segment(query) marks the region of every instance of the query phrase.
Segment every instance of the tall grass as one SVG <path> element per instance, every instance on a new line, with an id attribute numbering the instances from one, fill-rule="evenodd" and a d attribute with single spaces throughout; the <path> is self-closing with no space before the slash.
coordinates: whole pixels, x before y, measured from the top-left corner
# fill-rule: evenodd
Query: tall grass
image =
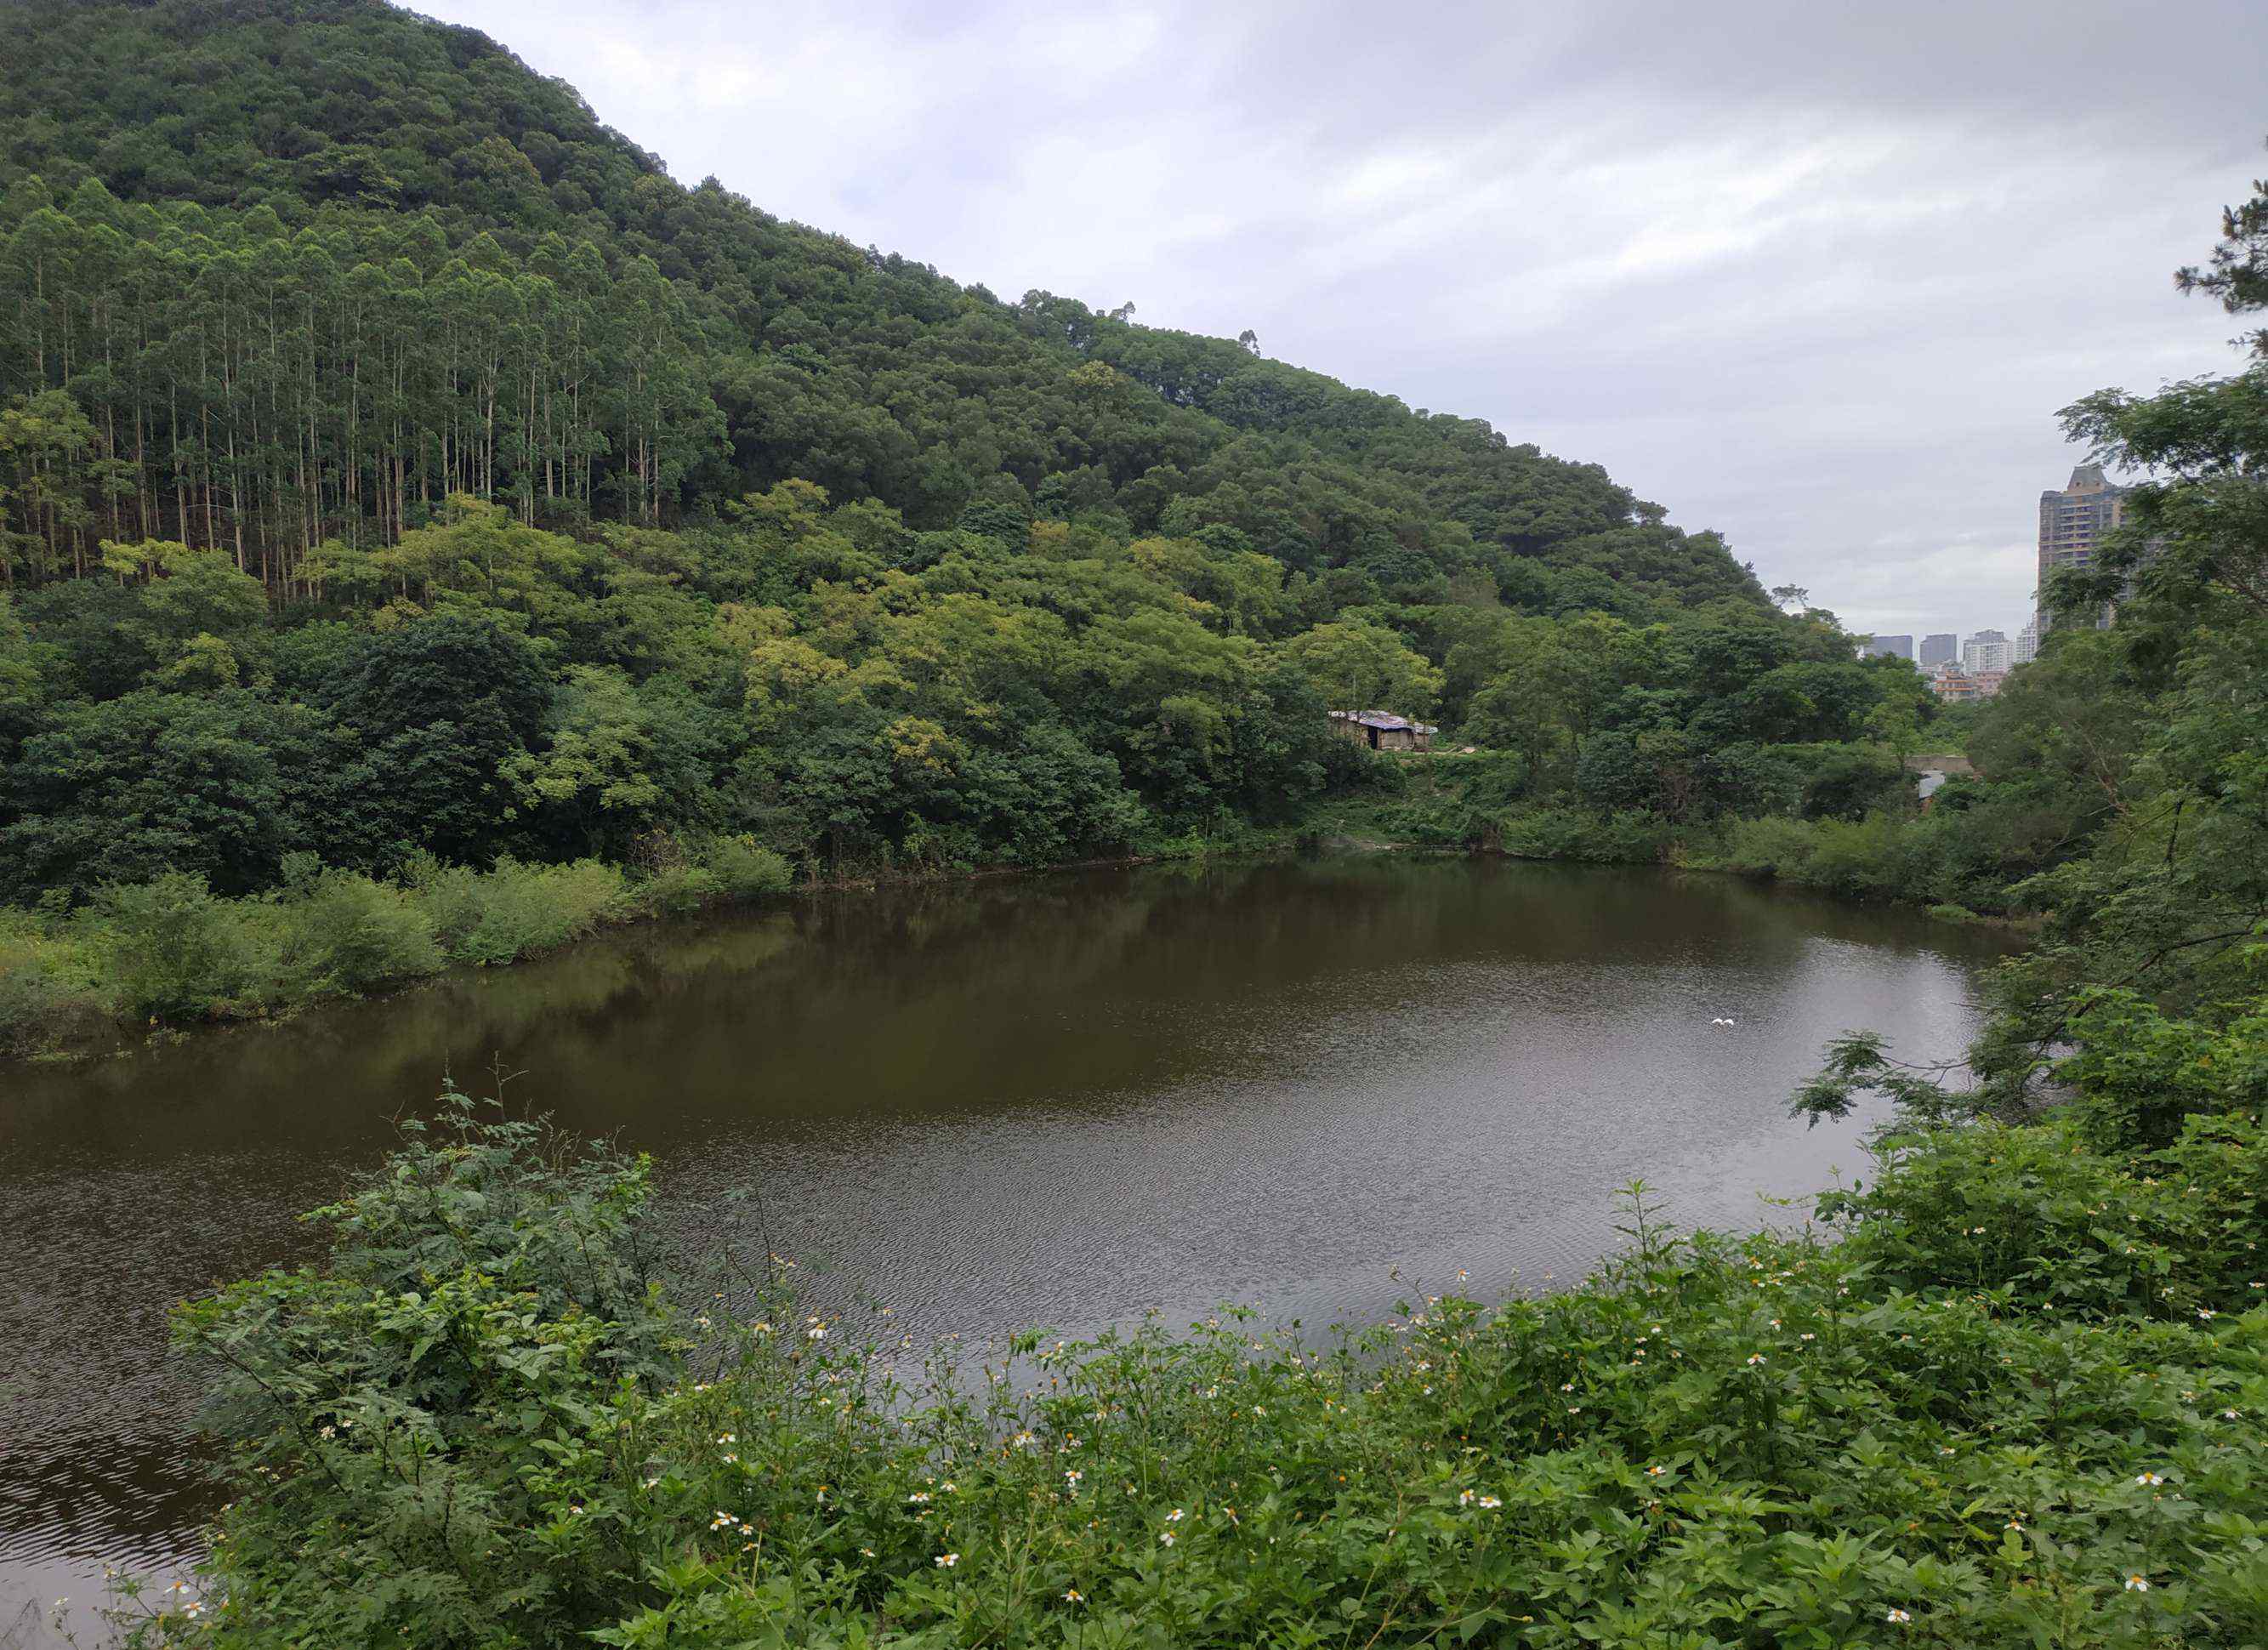
<path id="1" fill-rule="evenodd" d="M 642 879 L 595 859 L 541 866 L 506 858 L 487 871 L 419 860 L 397 882 L 321 866 L 306 856 L 288 866 L 284 886 L 272 895 L 232 900 L 213 895 L 200 876 L 175 873 L 146 883 L 107 888 L 83 910 L 0 910 L 0 1052 L 21 1055 L 69 1050 L 121 1023 L 162 1026 L 271 1015 L 328 998 L 368 994 L 459 966 L 500 967 L 561 946 L 603 926 L 648 914 L 784 893 L 791 880 L 786 861 L 744 837 L 693 843 Z"/>

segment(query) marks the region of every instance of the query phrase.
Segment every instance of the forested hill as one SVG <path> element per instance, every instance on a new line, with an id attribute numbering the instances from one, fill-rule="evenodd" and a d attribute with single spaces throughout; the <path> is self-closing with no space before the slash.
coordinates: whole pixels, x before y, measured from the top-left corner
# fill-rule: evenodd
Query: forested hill
<path id="1" fill-rule="evenodd" d="M 93 1004 L 140 1019 L 254 1011 L 549 943 L 594 913 L 894 871 L 1205 851 L 1325 829 L 1319 809 L 1398 795 L 1405 773 L 1336 735 L 1331 709 L 1386 708 L 1476 747 L 1453 836 L 1516 802 L 1707 822 L 1729 813 L 1850 818 L 1909 789 L 1889 748 L 1933 712 L 1911 670 L 1861 661 L 1828 614 L 1783 615 L 1712 534 L 1683 533 L 1602 472 L 1263 357 L 1250 343 L 1160 330 L 1037 291 L 1016 302 L 765 214 L 711 182 L 691 189 L 492 41 L 365 0 L 0 4 L 0 1043 L 55 1042 Z"/>
<path id="2" fill-rule="evenodd" d="M 917 264 L 771 217 L 713 182 L 681 188 L 655 158 L 600 123 L 571 86 L 539 76 L 488 37 L 366 0 L 18 4 L 0 8 L 0 232 L 7 236 L 5 386 L 65 390 L 92 425 L 87 439 L 48 438 L 31 499 L 17 497 L 11 578 L 33 583 L 99 559 L 99 541 L 160 539 L 225 546 L 281 593 L 311 585 L 304 563 L 324 540 L 388 542 L 460 491 L 497 497 L 541 526 L 603 519 L 673 526 L 792 476 L 820 483 L 837 503 L 877 499 L 917 529 L 952 527 L 973 504 L 1057 518 L 1112 514 L 1138 535 L 1226 524 L 1295 571 L 1341 575 L 1342 595 L 1438 596 L 1445 581 L 1472 575 L 1533 611 L 1608 610 L 1634 619 L 1727 596 L 1763 606 L 1756 583 L 1712 534 L 1684 534 L 1603 474 L 1509 442 L 1479 421 L 1433 415 L 1264 358 L 1234 342 L 1144 328 L 1041 291 L 1010 304 Z"/>

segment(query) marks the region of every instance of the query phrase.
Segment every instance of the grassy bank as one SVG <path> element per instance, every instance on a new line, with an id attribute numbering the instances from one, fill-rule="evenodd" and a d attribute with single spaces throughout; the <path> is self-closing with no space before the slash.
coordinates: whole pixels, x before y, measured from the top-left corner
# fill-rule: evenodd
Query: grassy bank
<path id="1" fill-rule="evenodd" d="M 644 1222 L 644 1166 L 457 1109 L 323 1216 L 335 1241 L 326 1268 L 245 1283 L 181 1314 L 183 1349 L 209 1361 L 232 1496 L 200 1587 L 129 1603 L 143 1645 L 1374 1646 L 2256 1646 L 2268 1637 L 2268 1310 L 2262 1307 L 2268 1163 L 2257 1103 L 2188 1117 L 2170 1144 L 2142 1150 L 2111 1127 L 2124 1077 L 2105 1070 L 2103 1091 L 2049 1123 L 1916 1131 L 1895 1141 L 1871 1185 L 1822 1199 L 1818 1226 L 1797 1237 L 1678 1235 L 1632 1204 L 1627 1249 L 1581 1289 L 1491 1307 L 1449 1292 L 1349 1340 L 1321 1344 L 1256 1331 L 1240 1316 L 1074 1345 L 1035 1334 L 984 1355 L 948 1340 L 909 1388 L 887 1317 L 814 1315 L 722 1211 L 710 1257 L 752 1269 L 713 1301 L 705 1282 L 664 1293 Z"/>
<path id="2" fill-rule="evenodd" d="M 506 967 L 609 928 L 799 892 L 858 890 L 912 883 L 1175 861 L 1249 859 L 1296 851 L 1302 833 L 1230 822 L 1217 833 L 1152 836 L 1125 854 L 1048 867 L 920 865 L 877 861 L 818 880 L 747 838 L 718 837 L 675 845 L 636 870 L 592 858 L 552 866 L 505 859 L 486 871 L 422 861 L 396 880 L 378 879 L 305 862 L 276 894 L 227 899 L 188 873 L 109 888 L 78 910 L 0 908 L 0 1057 L 63 1057 L 111 1044 L 122 1035 L 273 1018 L 321 1001 L 372 996 L 461 968 Z"/>
<path id="3" fill-rule="evenodd" d="M 0 910 L 0 1053 L 34 1054 L 87 1046 L 128 1025 L 165 1026 L 274 1016 L 325 998 L 370 994 L 462 966 L 503 966 L 622 921 L 785 891 L 791 873 L 784 858 L 742 838 L 713 838 L 670 853 L 638 875 L 596 860 L 538 866 L 505 859 L 486 872 L 422 861 L 394 881 L 320 866 L 306 856 L 274 895 L 230 899 L 213 895 L 202 877 L 183 873 L 108 888 L 79 910 Z"/>

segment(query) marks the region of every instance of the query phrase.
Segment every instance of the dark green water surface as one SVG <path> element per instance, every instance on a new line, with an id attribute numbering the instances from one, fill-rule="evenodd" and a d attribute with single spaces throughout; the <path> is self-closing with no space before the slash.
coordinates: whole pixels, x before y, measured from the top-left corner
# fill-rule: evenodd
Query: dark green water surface
<path id="1" fill-rule="evenodd" d="M 728 1189 L 760 1185 L 776 1245 L 826 1266 L 819 1288 L 873 1293 L 908 1331 L 1089 1330 L 1155 1309 L 1183 1322 L 1228 1299 L 1316 1324 L 1380 1315 L 1408 1289 L 1454 1283 L 1483 1295 L 1579 1274 L 1613 1241 L 1613 1187 L 1644 1175 L 1686 1221 L 1748 1226 L 1801 1214 L 1759 1204 L 1867 1171 L 1858 1123 L 1807 1131 L 1784 1103 L 1834 1033 L 1874 1026 L 1911 1057 L 1956 1055 L 1972 1028 L 1974 975 L 2007 947 L 1998 936 L 1676 873 L 1387 858 L 1209 869 L 1099 873 L 810 901 L 782 911 L 655 926 L 600 939 L 551 960 L 268 1027 L 210 1034 L 88 1065 L 0 1070 L 0 1644 L 28 1601 L 92 1596 L 104 1562 L 165 1566 L 192 1551 L 209 1500 L 185 1440 L 192 1395 L 163 1355 L 166 1307 L 215 1281 L 304 1256 L 296 1216 L 384 1150 L 390 1116 L 429 1102 L 446 1073 L 479 1092 L 500 1063 L 513 1098 L 654 1154 L 667 1225 L 697 1252 Z"/>

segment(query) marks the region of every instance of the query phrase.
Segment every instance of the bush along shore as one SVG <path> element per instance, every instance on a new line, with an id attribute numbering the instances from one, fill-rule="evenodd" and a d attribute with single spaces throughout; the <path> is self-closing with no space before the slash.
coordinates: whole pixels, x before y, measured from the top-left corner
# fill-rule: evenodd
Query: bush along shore
<path id="1" fill-rule="evenodd" d="M 1162 861 L 1252 860 L 1295 851 L 1302 836 L 1229 823 L 1217 832 L 1152 836 L 1119 854 L 1044 866 L 873 863 L 837 866 L 824 878 L 816 861 L 802 867 L 747 836 L 647 839 L 634 867 L 593 858 L 554 865 L 504 858 L 486 870 L 416 858 L 393 879 L 325 866 L 311 855 L 292 861 L 282 888 L 263 895 L 221 896 L 196 873 L 172 873 L 148 882 L 105 886 L 84 906 L 55 900 L 28 910 L 0 907 L 0 1058 L 66 1058 L 114 1044 L 122 1033 L 181 1034 L 195 1028 L 277 1018 L 318 1003 L 366 998 L 427 980 L 453 969 L 507 967 L 621 925 L 782 901 L 793 895 L 1137 866 Z"/>
<path id="2" fill-rule="evenodd" d="M 2251 1646 L 2268 1640 L 2268 1174 L 2257 1035 L 2175 1050 L 2132 1005 L 2092 1021 L 2066 1072 L 2076 1102 L 2029 1125 L 1955 1118 L 1962 1099 L 1847 1058 L 1804 1102 L 1833 1110 L 1858 1081 L 1893 1080 L 1909 1102 L 1871 1182 L 1827 1196 L 1800 1234 L 1735 1238 L 1665 1230 L 1634 1188 L 1624 1247 L 1584 1287 L 1490 1307 L 1456 1294 L 1414 1299 L 1394 1321 L 1316 1346 L 1229 1310 L 1180 1336 L 1152 1327 L 1079 1344 L 1031 1334 L 980 1353 L 946 1340 L 919 1374 L 884 1316 L 812 1312 L 757 1241 L 721 1231 L 712 1251 L 751 1266 L 726 1288 L 665 1283 L 647 1218 L 647 1165 L 455 1098 L 332 1208 L 327 1263 L 240 1283 L 178 1313 L 179 1348 L 214 1373 L 210 1417 L 232 1498 L 197 1579 L 118 1601 L 134 1645 L 484 1646 L 1499 1645 Z M 2193 1077 L 2200 1053 L 2229 1057 L 2209 1094 Z"/>
<path id="3" fill-rule="evenodd" d="M 197 873 L 174 873 L 141 883 L 107 886 L 75 910 L 58 900 L 29 910 L 0 909 L 0 1055 L 47 1053 L 87 1046 L 122 1025 L 161 1026 L 273 1016 L 327 998 L 365 995 L 428 977 L 452 967 L 505 965 L 585 936 L 604 925 L 784 892 L 792 880 L 786 860 L 746 838 L 716 837 L 685 847 L 668 842 L 637 876 L 594 858 L 548 866 L 504 858 L 485 871 L 417 859 L 390 880 L 322 866 L 312 854 L 294 857 L 280 888 L 266 895 L 221 897 Z"/>
<path id="4" fill-rule="evenodd" d="M 1516 762 L 1487 752 L 1383 759 L 1388 770 L 1364 791 L 1321 806 L 1301 834 L 1309 839 L 1336 840 L 1378 849 L 1403 847 L 1498 853 L 1519 858 L 1578 863 L 1667 866 L 1687 870 L 1723 872 L 1858 901 L 1916 903 L 1956 916 L 2022 917 L 2037 909 L 2023 882 L 2039 862 L 2007 841 L 2000 815 L 2025 811 L 2033 831 L 2039 829 L 2032 800 L 1973 777 L 1955 780 L 1936 792 L 1945 805 L 1924 810 L 1911 803 L 1869 809 L 1854 816 L 1783 814 L 1678 821 L 1645 808 L 1590 808 L 1522 800 Z"/>

